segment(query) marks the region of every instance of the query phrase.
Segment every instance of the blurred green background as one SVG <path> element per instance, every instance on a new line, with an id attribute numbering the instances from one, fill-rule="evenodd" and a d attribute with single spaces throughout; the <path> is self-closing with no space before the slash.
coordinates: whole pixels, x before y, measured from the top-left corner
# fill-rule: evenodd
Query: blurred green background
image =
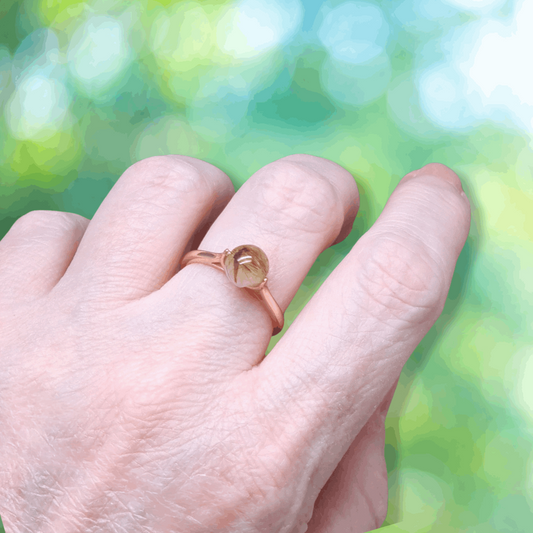
<path id="1" fill-rule="evenodd" d="M 361 208 L 349 238 L 321 254 L 286 313 L 286 328 L 360 236 L 373 224 L 402 175 L 433 161 L 447 164 L 459 174 L 472 206 L 472 229 L 457 266 L 444 312 L 405 365 L 387 420 L 386 458 L 391 482 L 387 531 L 533 532 L 533 359 L 532 355 L 533 284 L 533 1 L 493 0 L 333 1 L 311 0 L 178 1 L 168 0 L 0 0 L 0 239 L 23 213 L 43 209 L 75 212 L 90 219 L 121 174 L 134 162 L 153 155 L 184 154 L 208 161 L 229 174 L 237 190 L 260 167 L 289 154 L 306 153 L 331 159 L 352 172 L 360 190 Z"/>

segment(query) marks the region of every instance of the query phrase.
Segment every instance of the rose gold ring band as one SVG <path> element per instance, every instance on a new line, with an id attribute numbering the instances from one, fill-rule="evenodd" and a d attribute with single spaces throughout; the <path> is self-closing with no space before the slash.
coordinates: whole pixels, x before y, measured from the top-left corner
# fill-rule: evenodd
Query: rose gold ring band
<path id="1" fill-rule="evenodd" d="M 284 314 L 270 292 L 266 284 L 268 278 L 265 276 L 259 284 L 255 286 L 247 286 L 238 288 L 245 288 L 252 292 L 263 304 L 271 318 L 273 326 L 273 336 L 277 335 L 283 329 L 284 323 Z M 236 250 L 231 251 L 227 249 L 224 252 L 216 253 L 200 250 L 189 251 L 181 260 L 181 269 L 189 264 L 197 263 L 211 266 L 226 273 L 229 280 L 236 284 L 230 275 L 226 266 L 226 258 Z M 248 252 L 251 248 L 265 254 L 258 248 L 251 245 L 245 245 Z M 249 254 L 248 259 L 252 254 Z"/>

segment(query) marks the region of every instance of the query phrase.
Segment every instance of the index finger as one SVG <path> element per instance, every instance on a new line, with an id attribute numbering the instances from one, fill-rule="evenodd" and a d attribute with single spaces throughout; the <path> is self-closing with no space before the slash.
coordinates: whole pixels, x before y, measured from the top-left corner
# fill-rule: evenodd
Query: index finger
<path id="1" fill-rule="evenodd" d="M 294 421 L 305 417 L 300 436 L 313 447 L 315 458 L 327 453 L 338 461 L 398 377 L 405 362 L 442 312 L 458 257 L 465 243 L 470 228 L 470 206 L 457 175 L 445 165 L 433 163 L 407 175 L 401 180 L 375 224 L 357 243 L 326 280 L 257 369 L 257 397 L 275 413 L 276 434 L 283 435 L 289 426 L 294 440 Z"/>

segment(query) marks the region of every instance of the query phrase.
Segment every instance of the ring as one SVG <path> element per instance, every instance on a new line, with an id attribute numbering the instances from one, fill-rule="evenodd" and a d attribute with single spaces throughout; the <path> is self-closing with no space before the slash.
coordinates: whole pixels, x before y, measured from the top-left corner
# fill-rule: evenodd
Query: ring
<path id="1" fill-rule="evenodd" d="M 259 247 L 252 245 L 239 245 L 231 251 L 227 249 L 220 253 L 198 250 L 188 252 L 181 260 L 181 269 L 189 264 L 196 263 L 212 266 L 226 273 L 227 278 L 237 287 L 249 289 L 263 304 L 271 317 L 273 325 L 273 336 L 278 334 L 284 327 L 284 314 L 266 286 L 269 264 L 267 256 Z"/>

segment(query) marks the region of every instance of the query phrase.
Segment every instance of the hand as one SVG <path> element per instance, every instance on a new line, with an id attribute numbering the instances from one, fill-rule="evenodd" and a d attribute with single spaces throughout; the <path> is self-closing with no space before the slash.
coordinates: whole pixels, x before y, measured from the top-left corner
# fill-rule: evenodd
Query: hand
<path id="1" fill-rule="evenodd" d="M 470 207 L 456 174 L 442 164 L 431 164 L 402 178 L 377 221 L 334 270 L 265 359 L 273 324 L 263 305 L 247 291 L 234 287 L 220 270 L 195 263 L 178 270 L 181 257 L 192 248 L 218 252 L 243 244 L 255 244 L 267 253 L 270 264 L 268 288 L 284 312 L 320 253 L 349 235 L 360 202 L 354 177 L 334 162 L 308 155 L 292 155 L 267 165 L 252 176 L 235 195 L 231 180 L 215 166 L 187 156 L 152 157 L 134 164 L 120 178 L 91 221 L 72 213 L 34 211 L 18 219 L 0 243 L 0 508 L 7 533 L 185 532 L 190 533 L 361 532 L 381 526 L 387 512 L 387 474 L 383 454 L 385 416 L 403 365 L 442 311 L 457 259 L 469 231 Z"/>

